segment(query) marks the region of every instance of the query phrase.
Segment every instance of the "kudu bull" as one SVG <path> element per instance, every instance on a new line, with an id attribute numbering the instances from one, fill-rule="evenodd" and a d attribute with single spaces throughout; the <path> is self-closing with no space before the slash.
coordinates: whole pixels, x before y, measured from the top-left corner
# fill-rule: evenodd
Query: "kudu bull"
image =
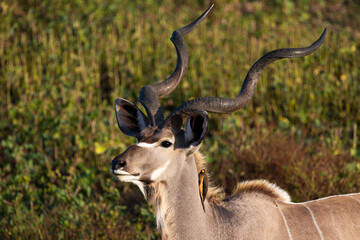
<path id="1" fill-rule="evenodd" d="M 264 180 L 257 180 L 240 183 L 232 196 L 220 199 L 220 190 L 209 185 L 204 203 L 199 193 L 198 175 L 203 167 L 204 161 L 198 150 L 207 131 L 208 119 L 207 112 L 222 113 L 230 113 L 244 107 L 252 98 L 261 72 L 269 64 L 279 59 L 301 57 L 311 54 L 322 44 L 326 34 L 326 28 L 319 38 L 310 47 L 279 49 L 267 53 L 252 66 L 245 79 L 240 92 L 236 98 L 202 97 L 185 102 L 165 119 L 158 99 L 164 97 L 173 91 L 184 76 L 188 63 L 188 52 L 183 36 L 190 32 L 200 24 L 211 10 L 212 6 L 190 24 L 173 32 L 171 40 L 176 48 L 178 60 L 175 70 L 170 77 L 160 83 L 144 86 L 140 91 L 139 100 L 146 110 L 147 116 L 136 106 L 125 99 L 117 98 L 115 102 L 115 111 L 118 124 L 122 132 L 129 136 L 136 137 L 138 142 L 116 157 L 112 162 L 112 173 L 121 181 L 134 183 L 138 186 L 149 203 L 155 206 L 157 226 L 162 239 L 286 239 L 360 239 L 360 194 L 353 194 L 330 197 L 302 203 L 292 203 L 288 194 L 277 186 Z M 187 118 L 186 126 L 182 130 L 182 123 Z"/>

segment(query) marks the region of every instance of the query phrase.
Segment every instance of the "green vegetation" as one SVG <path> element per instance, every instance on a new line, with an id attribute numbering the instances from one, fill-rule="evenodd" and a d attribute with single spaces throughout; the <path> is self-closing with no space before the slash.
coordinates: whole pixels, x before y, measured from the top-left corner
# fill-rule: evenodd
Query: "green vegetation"
<path id="1" fill-rule="evenodd" d="M 211 1 L 177 1 L 67 0 L 57 1 L 35 0 L 6 0 L 0 2 L 0 223 L 0 239 L 156 239 L 157 235 L 153 216 L 154 210 L 148 206 L 135 186 L 115 181 L 109 171 L 111 160 L 135 141 L 119 132 L 113 110 L 113 101 L 118 95 L 136 103 L 139 90 L 143 85 L 163 80 L 173 71 L 176 61 L 175 49 L 169 39 L 173 30 L 190 22 L 210 5 Z M 240 90 L 242 80 L 253 63 L 266 52 L 278 48 L 307 46 L 319 37 L 324 27 L 328 25 L 328 34 L 324 43 L 317 52 L 304 58 L 280 60 L 268 67 L 263 74 L 253 100 L 246 108 L 230 115 L 210 114 L 211 122 L 208 135 L 202 147 L 215 182 L 230 192 L 238 180 L 258 178 L 265 178 L 287 189 L 296 202 L 334 194 L 360 191 L 360 54 L 360 5 L 354 1 L 322 1 L 308 0 L 295 3 L 288 0 L 262 1 L 218 1 L 208 18 L 200 27 L 185 38 L 191 55 L 188 71 L 182 83 L 171 95 L 161 101 L 167 113 L 187 99 L 200 96 L 236 96 Z"/>

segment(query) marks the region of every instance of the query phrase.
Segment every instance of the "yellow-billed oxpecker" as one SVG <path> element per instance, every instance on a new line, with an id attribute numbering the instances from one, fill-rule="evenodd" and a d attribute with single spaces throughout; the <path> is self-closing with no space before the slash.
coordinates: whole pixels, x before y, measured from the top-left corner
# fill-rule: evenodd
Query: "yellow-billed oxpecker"
<path id="1" fill-rule="evenodd" d="M 206 172 L 205 174 L 205 169 L 201 169 L 198 176 L 199 178 L 199 190 L 201 201 L 204 210 L 205 212 L 205 208 L 204 203 L 208 189 L 208 180 Z"/>

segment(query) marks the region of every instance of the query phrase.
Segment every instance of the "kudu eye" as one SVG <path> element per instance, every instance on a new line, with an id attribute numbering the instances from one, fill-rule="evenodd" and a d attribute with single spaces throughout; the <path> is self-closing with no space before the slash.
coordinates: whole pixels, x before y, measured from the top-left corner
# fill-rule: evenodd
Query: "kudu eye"
<path id="1" fill-rule="evenodd" d="M 167 141 L 163 141 L 161 144 L 162 147 L 167 148 L 171 146 L 173 144 L 171 142 Z"/>

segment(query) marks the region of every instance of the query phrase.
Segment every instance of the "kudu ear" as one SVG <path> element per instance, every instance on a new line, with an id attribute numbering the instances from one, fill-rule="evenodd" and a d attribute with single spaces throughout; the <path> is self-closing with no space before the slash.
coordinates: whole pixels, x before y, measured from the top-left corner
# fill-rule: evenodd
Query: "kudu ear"
<path id="1" fill-rule="evenodd" d="M 130 102 L 124 99 L 118 98 L 116 98 L 115 103 L 115 112 L 117 120 L 118 125 L 121 131 L 125 134 L 129 136 L 135 137 L 139 139 L 141 136 L 140 134 L 143 129 L 148 125 L 148 120 L 147 118 L 142 112 L 139 108 Z"/>
<path id="2" fill-rule="evenodd" d="M 208 121 L 208 116 L 207 112 L 203 111 L 198 111 L 193 113 L 192 113 L 188 119 L 186 126 L 185 133 L 185 139 L 188 146 L 192 146 L 195 147 L 199 145 L 204 137 L 205 137 L 207 131 Z"/>

